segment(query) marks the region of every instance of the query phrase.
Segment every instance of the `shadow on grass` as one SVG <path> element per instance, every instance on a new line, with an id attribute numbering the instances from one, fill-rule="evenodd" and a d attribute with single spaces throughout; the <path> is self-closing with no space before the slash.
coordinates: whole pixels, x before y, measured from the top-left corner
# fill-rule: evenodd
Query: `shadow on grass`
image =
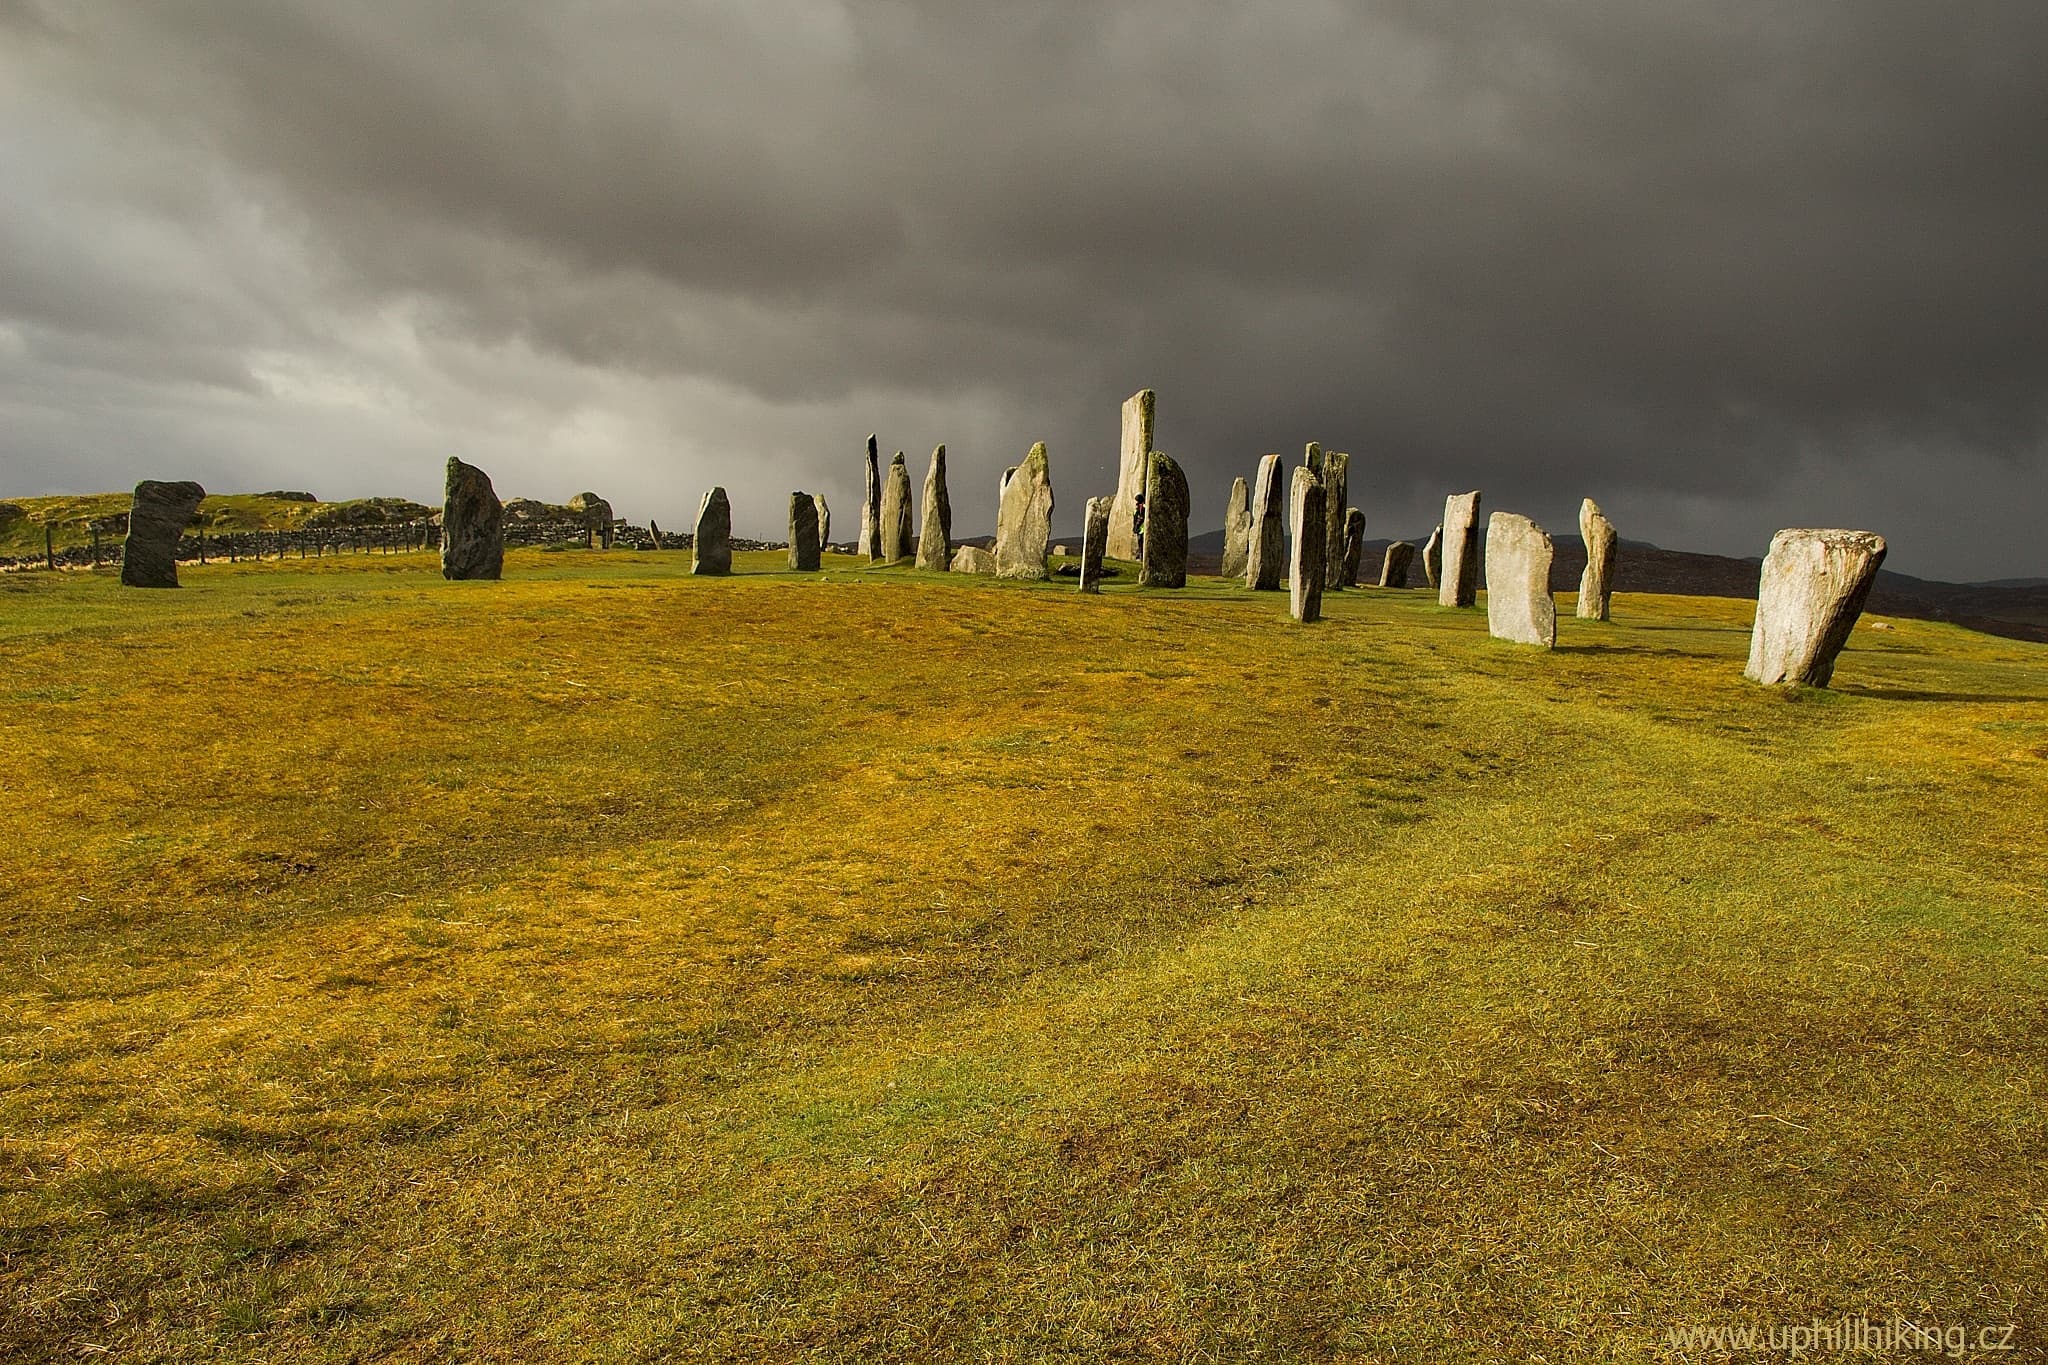
<path id="1" fill-rule="evenodd" d="M 1842 695 L 1881 701 L 1937 703 L 2015 704 L 2048 702 L 2048 693 L 2023 694 L 2001 693 L 1977 693 L 1905 689 L 1877 688 L 1851 685 L 1834 689 Z"/>

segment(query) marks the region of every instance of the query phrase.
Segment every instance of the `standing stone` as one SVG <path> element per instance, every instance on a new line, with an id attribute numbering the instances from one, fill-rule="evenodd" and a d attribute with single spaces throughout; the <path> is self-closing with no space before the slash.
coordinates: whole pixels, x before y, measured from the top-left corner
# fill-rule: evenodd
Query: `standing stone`
<path id="1" fill-rule="evenodd" d="M 1422 558 L 1426 584 L 1431 590 L 1438 589 L 1441 577 L 1443 528 L 1440 523 L 1433 531 L 1424 548 Z"/>
<path id="2" fill-rule="evenodd" d="M 957 573 L 992 575 L 996 573 L 996 560 L 992 551 L 973 545 L 961 545 L 955 552 L 949 566 L 949 571 Z"/>
<path id="3" fill-rule="evenodd" d="M 1320 619 L 1322 596 L 1326 580 L 1325 507 L 1327 492 L 1319 471 L 1305 464 L 1295 470 L 1291 490 L 1291 528 L 1293 543 L 1290 583 L 1290 613 L 1295 620 L 1306 623 Z"/>
<path id="4" fill-rule="evenodd" d="M 946 447 L 942 444 L 935 448 L 923 489 L 922 522 L 916 557 L 917 567 L 936 572 L 947 572 L 951 557 L 950 525 L 950 504 L 946 480 Z"/>
<path id="5" fill-rule="evenodd" d="M 866 481 L 861 523 L 859 552 L 873 562 L 881 558 L 881 494 L 877 436 L 872 433 L 867 441 L 865 477 Z"/>
<path id="6" fill-rule="evenodd" d="M 889 466 L 880 504 L 881 520 L 881 562 L 892 564 L 911 557 L 914 553 L 910 484 L 904 452 L 898 451 Z"/>
<path id="7" fill-rule="evenodd" d="M 1088 500 L 1085 507 L 1084 530 L 1080 584 L 1080 591 L 1087 593 L 1098 593 L 1114 501 L 1113 497 L 1095 497 Z"/>
<path id="8" fill-rule="evenodd" d="M 1325 459 L 1323 450 L 1319 442 L 1307 442 L 1304 455 L 1304 466 L 1321 478 L 1324 470 Z"/>
<path id="9" fill-rule="evenodd" d="M 1233 481 L 1226 509 L 1223 550 L 1220 575 L 1226 578 L 1244 578 L 1249 554 L 1251 519 L 1249 483 L 1242 476 Z"/>
<path id="10" fill-rule="evenodd" d="M 1135 519 L 1137 498 L 1144 490 L 1148 467 L 1148 457 L 1153 448 L 1156 401 L 1154 391 L 1145 388 L 1123 402 L 1121 413 L 1121 434 L 1118 484 L 1112 506 L 1107 555 L 1112 558 L 1131 560 L 1138 559 Z"/>
<path id="11" fill-rule="evenodd" d="M 1469 607 L 1476 603 L 1479 548 L 1478 517 L 1481 495 L 1479 491 L 1448 496 L 1442 526 L 1443 539 L 1439 575 L 1439 604 L 1448 607 Z"/>
<path id="12" fill-rule="evenodd" d="M 818 526 L 818 538 L 821 549 L 830 544 L 830 531 L 831 513 L 825 496 L 821 493 L 813 495 Z"/>
<path id="13" fill-rule="evenodd" d="M 1490 517 L 1486 535 L 1485 565 L 1489 632 L 1494 638 L 1546 648 L 1555 647 L 1556 611 L 1548 580 L 1555 547 L 1550 536 L 1531 520 L 1518 514 L 1496 512 Z"/>
<path id="14" fill-rule="evenodd" d="M 1348 553 L 1347 531 L 1350 513 L 1357 510 L 1348 508 L 1348 477 L 1349 453 L 1328 452 L 1324 455 L 1322 472 L 1326 491 L 1326 518 L 1325 537 L 1328 578 L 1325 586 L 1340 590 L 1356 582 L 1357 557 Z M 1361 511 L 1360 518 L 1362 536 L 1363 516 Z M 1351 572 L 1346 574 L 1347 563 Z"/>
<path id="15" fill-rule="evenodd" d="M 726 491 L 721 487 L 714 487 L 703 497 L 694 530 L 691 573 L 695 575 L 724 575 L 730 573 L 732 558 L 730 506 Z"/>
<path id="16" fill-rule="evenodd" d="M 1149 454 L 1146 482 L 1146 525 L 1139 579 L 1140 587 L 1181 588 L 1186 582 L 1190 501 L 1188 483 L 1177 462 L 1164 453 L 1155 451 Z"/>
<path id="17" fill-rule="evenodd" d="M 178 588 L 176 557 L 182 532 L 195 516 L 206 493 L 198 482 L 143 480 L 135 486 L 121 564 L 121 583 L 128 587 Z"/>
<path id="18" fill-rule="evenodd" d="M 1618 538 L 1612 524 L 1593 500 L 1587 497 L 1582 502 L 1579 519 L 1582 540 L 1586 551 L 1586 564 L 1582 575 L 1575 614 L 1582 619 L 1605 621 L 1609 619 L 1614 564 Z"/>
<path id="19" fill-rule="evenodd" d="M 1378 586 L 1384 588 L 1406 588 L 1415 547 L 1408 541 L 1394 541 L 1387 547 Z"/>
<path id="20" fill-rule="evenodd" d="M 1366 523 L 1365 514 L 1355 507 L 1346 510 L 1342 523 L 1342 551 L 1340 571 L 1337 577 L 1340 586 L 1351 586 L 1358 583 Z"/>
<path id="21" fill-rule="evenodd" d="M 1047 452 L 1043 442 L 1033 445 L 1025 461 L 1005 476 L 999 508 L 996 543 L 996 576 L 1003 578 L 1041 580 L 1048 577 L 1046 562 L 1054 503 Z"/>
<path id="22" fill-rule="evenodd" d="M 442 530 L 441 559 L 444 578 L 452 580 L 495 580 L 501 578 L 503 553 L 503 509 L 486 472 L 452 457 L 447 464 Z"/>
<path id="23" fill-rule="evenodd" d="M 788 565 L 791 570 L 801 572 L 816 572 L 820 567 L 820 546 L 816 503 L 810 494 L 798 491 L 792 493 L 790 499 L 788 545 Z"/>
<path id="24" fill-rule="evenodd" d="M 1758 683 L 1828 686 L 1837 657 L 1849 638 L 1888 550 L 1884 538 L 1872 532 L 1836 529 L 1784 529 L 1775 535 L 1763 564 L 1750 655 L 1744 676 Z"/>
<path id="25" fill-rule="evenodd" d="M 1259 591 L 1278 591 L 1282 583 L 1285 548 L 1286 485 L 1283 458 L 1276 453 L 1263 456 L 1254 481 L 1245 578 L 1247 588 Z"/>
<path id="26" fill-rule="evenodd" d="M 573 496 L 566 506 L 582 518 L 586 535 L 586 544 L 594 548 L 611 549 L 613 544 L 614 526 L 613 510 L 609 502 L 593 492 L 586 491 Z"/>

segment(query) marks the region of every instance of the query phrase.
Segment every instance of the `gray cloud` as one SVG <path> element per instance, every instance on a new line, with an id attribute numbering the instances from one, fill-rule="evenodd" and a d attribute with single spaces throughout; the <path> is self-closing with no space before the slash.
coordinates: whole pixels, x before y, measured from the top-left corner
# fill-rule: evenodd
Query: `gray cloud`
<path id="1" fill-rule="evenodd" d="M 684 521 L 706 483 L 727 483 L 743 530 L 771 530 L 794 485 L 853 502 L 866 431 L 916 454 L 949 443 L 968 529 L 991 519 L 975 494 L 1037 438 L 1051 443 L 1064 524 L 1113 477 L 1116 403 L 1139 385 L 1161 391 L 1160 442 L 1188 466 L 1212 524 L 1231 476 L 1311 438 L 1354 452 L 1353 488 L 1379 533 L 1426 531 L 1444 490 L 1473 485 L 1566 531 L 1579 495 L 1598 495 L 1633 537 L 1755 554 L 1778 524 L 1859 521 L 1891 535 L 1898 568 L 1969 577 L 2044 571 L 2034 519 L 2048 489 L 2042 305 L 2048 294 L 2047 14 L 2031 3 L 1423 4 L 1050 3 L 1000 7 L 810 0 L 594 4 L 167 0 L 148 6 L 1 0 L 0 406 L 9 492 L 189 473 L 225 486 L 430 494 L 445 453 L 478 459 L 510 490 L 558 497 L 590 484 L 634 515 Z"/>

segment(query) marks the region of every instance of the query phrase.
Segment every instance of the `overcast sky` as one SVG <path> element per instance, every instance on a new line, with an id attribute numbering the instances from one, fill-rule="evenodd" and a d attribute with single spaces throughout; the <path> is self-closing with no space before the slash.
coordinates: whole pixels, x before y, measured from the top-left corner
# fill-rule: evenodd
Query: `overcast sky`
<path id="1" fill-rule="evenodd" d="M 1311 439 L 1352 452 L 1351 492 L 1375 535 L 1427 533 L 1452 488 L 1573 532 L 1578 498 L 1596 496 L 1629 539 L 1757 555 L 1779 525 L 1847 525 L 1885 532 L 1897 570 L 1959 579 L 2048 573 L 2048 4 L 1807 0 L 1460 4 L 1052 0 L 997 6 L 945 0 L 347 0 L 0 0 L 0 496 L 125 487 L 141 477 L 196 477 L 216 491 L 306 488 L 327 499 L 390 492 L 435 502 L 448 454 L 485 466 L 504 497 L 603 492 L 626 517 L 686 527 L 706 486 L 727 486 L 741 534 L 779 532 L 790 489 L 824 490 L 850 534 L 868 431 L 923 473 L 933 443 L 948 443 L 957 531 L 990 530 L 999 470 L 1047 441 L 1063 533 L 1115 478 L 1119 400 L 1141 386 L 1158 390 L 1158 444 L 1190 470 L 1198 530 L 1219 525 L 1230 478 Z"/>

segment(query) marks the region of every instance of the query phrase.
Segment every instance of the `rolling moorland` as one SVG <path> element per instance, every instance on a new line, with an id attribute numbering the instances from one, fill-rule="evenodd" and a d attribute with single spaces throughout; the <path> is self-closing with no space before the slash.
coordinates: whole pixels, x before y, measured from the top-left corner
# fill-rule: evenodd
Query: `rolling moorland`
<path id="1" fill-rule="evenodd" d="M 19 1360 L 691 1360 L 1722 1359 L 1672 1344 L 1674 1328 L 1863 1318 L 2013 1327 L 2024 1352 L 2048 1351 L 2048 647 L 1924 621 L 1864 618 L 1826 693 L 1745 684 L 1749 602 L 1622 592 L 1607 624 L 1562 619 L 1554 653 L 1509 646 L 1421 590 L 1330 593 L 1319 625 L 1290 623 L 1281 597 L 1201 578 L 1179 593 L 1000 583 L 829 557 L 818 575 L 744 552 L 731 579 L 691 579 L 686 555 L 514 550 L 503 583 L 444 583 L 427 554 L 185 567 L 178 592 L 123 592 L 106 573 L 0 575 L 0 1342 Z"/>

